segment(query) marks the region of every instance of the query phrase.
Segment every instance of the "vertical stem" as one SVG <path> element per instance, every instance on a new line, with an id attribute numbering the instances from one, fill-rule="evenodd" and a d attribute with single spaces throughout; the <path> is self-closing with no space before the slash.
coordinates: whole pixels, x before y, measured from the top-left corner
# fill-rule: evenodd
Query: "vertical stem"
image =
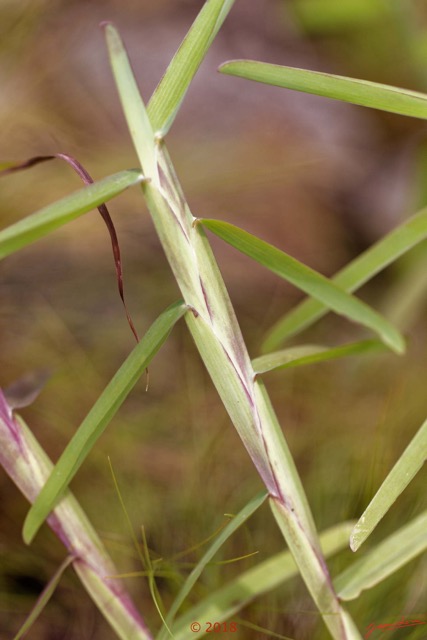
<path id="1" fill-rule="evenodd" d="M 201 356 L 226 409 L 270 495 L 273 512 L 286 539 L 308 588 L 334 639 L 339 640 L 360 640 L 360 635 L 341 606 L 336 595 L 321 551 L 315 526 L 299 476 L 265 389 L 256 377 L 230 299 L 211 249 L 203 229 L 189 209 L 163 141 L 153 133 L 123 45 L 116 30 L 111 25 L 105 30 L 112 67 L 128 126 L 145 175 L 149 179 L 142 187 L 157 233 L 186 304 L 193 309 L 193 314 L 187 314 L 186 321 Z"/>
<path id="2" fill-rule="evenodd" d="M 166 255 L 186 303 L 194 309 L 194 313 L 186 315 L 186 321 L 201 356 L 229 415 L 239 434 L 271 497 L 270 501 L 273 513 L 300 569 L 303 578 L 333 637 L 337 640 L 347 640 L 360 638 L 358 631 L 338 601 L 321 551 L 315 526 L 298 473 L 264 386 L 256 377 L 227 291 L 203 228 L 191 214 L 162 141 L 157 141 L 157 179 L 142 186 L 154 223 Z"/>

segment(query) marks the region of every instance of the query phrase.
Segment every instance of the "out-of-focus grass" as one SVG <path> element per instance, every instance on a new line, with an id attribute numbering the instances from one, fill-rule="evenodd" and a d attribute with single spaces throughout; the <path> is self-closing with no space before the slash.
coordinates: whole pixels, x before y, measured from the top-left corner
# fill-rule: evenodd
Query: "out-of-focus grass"
<path id="1" fill-rule="evenodd" d="M 386 216 L 378 227 L 365 221 L 383 214 L 388 205 L 375 190 L 364 200 L 364 163 L 384 177 L 373 160 L 385 157 L 391 144 L 402 147 L 408 133 L 418 135 L 417 125 L 339 105 L 330 108 L 308 98 L 308 103 L 270 91 L 243 94 L 230 78 L 215 79 L 213 95 L 200 78 L 189 94 L 169 144 L 195 214 L 226 219 L 268 239 L 324 273 L 332 274 L 381 229 L 394 223 Z M 175 557 L 207 537 L 222 524 L 224 512 L 237 512 L 261 485 L 201 365 L 184 325 L 178 326 L 150 368 L 149 393 L 142 379 L 72 484 L 74 490 L 95 523 L 123 573 L 140 569 L 122 517 L 107 464 L 109 454 L 135 530 L 144 525 L 153 558 L 162 557 L 171 577 L 157 580 L 163 598 L 170 603 L 177 581 L 200 556 L 201 550 Z M 142 47 L 137 72 L 150 89 L 163 50 L 178 42 L 196 9 L 183 2 L 128 2 L 82 3 L 7 3 L 2 6 L 0 23 L 11 25 L 0 51 L 0 64 L 6 80 L 0 104 L 1 160 L 16 160 L 51 151 L 71 152 L 98 178 L 136 163 L 119 112 L 97 22 L 113 17 L 129 36 L 133 52 Z M 28 371 L 49 368 L 53 375 L 37 402 L 22 413 L 50 454 L 56 458 L 96 398 L 133 345 L 116 290 L 108 236 L 95 211 L 2 263 L 0 324 L 1 384 L 5 386 Z M 270 374 L 266 381 L 307 490 L 319 528 L 359 515 L 425 416 L 425 305 L 411 323 L 408 354 L 402 359 L 389 354 L 348 359 Z M 319 67 L 350 73 L 400 85 L 406 58 L 396 66 L 387 25 L 359 24 L 334 33 L 290 35 L 288 23 L 271 25 L 286 3 L 270 1 L 259 9 L 266 18 L 262 22 L 256 9 L 236 6 L 200 76 L 212 77 L 217 64 L 229 57 L 250 56 L 244 45 L 278 63 L 298 60 L 317 61 Z M 23 547 L 20 530 L 27 506 L 4 474 L 0 474 L 0 630 L 11 637 L 64 553 L 45 527 L 31 548 Z M 140 198 L 130 190 L 110 206 L 121 242 L 128 303 L 141 334 L 167 304 L 177 298 L 177 291 Z M 299 296 L 290 288 L 214 241 L 216 252 L 253 357 L 264 331 Z M 387 621 L 389 617 L 423 612 L 426 590 L 426 562 L 416 561 L 348 607 L 360 626 Z M 66 573 L 57 593 L 32 631 L 33 638 L 111 638 L 111 634 L 70 572 Z M 325 637 L 300 580 L 296 580 L 242 612 L 242 618 L 297 639 Z M 80 186 L 67 167 L 51 165 L 26 172 L 24 187 L 12 176 L 0 182 L 0 204 L 2 227 Z M 265 507 L 223 548 L 219 561 L 259 550 L 259 555 L 230 565 L 210 566 L 195 589 L 195 600 L 282 547 L 281 536 Z M 373 536 L 372 545 L 426 507 L 422 474 L 418 475 Z M 341 343 L 351 337 L 351 327 L 329 316 L 309 332 L 309 342 Z M 149 623 L 156 627 L 158 619 L 143 578 L 128 580 Z M 399 273 L 399 264 L 373 282 L 363 293 L 370 302 L 377 300 Z M 352 560 L 350 550 L 330 562 L 336 574 Z M 366 53 L 374 33 L 381 56 Z M 412 74 L 409 88 L 424 89 Z M 213 110 L 191 108 L 213 101 Z M 259 169 L 260 157 L 267 159 L 268 171 Z M 240 637 L 264 637 L 246 629 Z M 403 190 L 407 187 L 407 173 L 400 173 Z M 269 121 L 264 134 L 260 121 Z"/>

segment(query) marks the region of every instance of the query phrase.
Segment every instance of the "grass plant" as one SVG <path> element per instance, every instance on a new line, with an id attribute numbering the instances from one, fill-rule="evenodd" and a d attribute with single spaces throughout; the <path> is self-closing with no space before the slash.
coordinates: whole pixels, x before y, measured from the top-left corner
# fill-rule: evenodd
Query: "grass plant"
<path id="1" fill-rule="evenodd" d="M 397 356 L 405 351 L 405 336 L 383 315 L 353 294 L 359 287 L 426 237 L 426 210 L 421 211 L 380 240 L 331 280 L 257 237 L 224 221 L 193 217 L 164 142 L 194 76 L 233 5 L 233 0 L 207 0 L 148 103 L 144 105 L 121 37 L 111 22 L 103 24 L 114 79 L 140 166 L 100 180 L 18 222 L 0 232 L 0 257 L 6 257 L 118 194 L 127 187 L 140 186 L 162 246 L 182 297 L 158 317 L 112 378 L 53 467 L 29 431 L 2 396 L 0 419 L 0 462 L 32 504 L 23 526 L 24 541 L 29 545 L 46 519 L 67 548 L 79 577 L 118 635 L 125 639 L 154 637 L 134 608 L 127 594 L 111 577 L 117 574 L 99 540 L 69 490 L 69 484 L 107 426 L 178 321 L 183 318 L 230 418 L 265 487 L 265 492 L 251 500 L 218 535 L 185 581 L 168 611 L 156 601 L 162 622 L 157 639 L 198 637 L 207 629 L 191 627 L 191 619 L 225 621 L 258 596 L 300 573 L 330 636 L 336 640 L 354 640 L 362 638 L 361 624 L 350 615 L 345 604 L 392 574 L 427 548 L 425 512 L 355 560 L 338 577 L 332 577 L 325 558 L 349 543 L 355 552 L 422 466 L 427 454 L 425 424 L 401 457 L 357 524 L 344 522 L 319 536 L 296 465 L 269 397 L 262 376 L 271 370 L 389 349 Z M 268 352 L 252 361 L 209 241 L 209 231 L 310 296 L 268 331 L 262 349 Z M 427 118 L 427 95 L 375 83 L 251 61 L 232 61 L 221 66 L 222 73 L 418 118 Z M 204 569 L 222 545 L 266 500 L 289 549 L 249 570 L 180 615 L 181 609 Z M 302 344 L 273 351 L 290 337 L 296 335 L 330 310 L 353 322 L 355 338 L 352 343 L 325 345 Z M 153 597 L 157 600 L 153 565 L 145 543 L 144 560 Z M 44 605 L 63 571 L 59 570 L 40 602 Z M 364 339 L 366 331 L 376 336 Z"/>

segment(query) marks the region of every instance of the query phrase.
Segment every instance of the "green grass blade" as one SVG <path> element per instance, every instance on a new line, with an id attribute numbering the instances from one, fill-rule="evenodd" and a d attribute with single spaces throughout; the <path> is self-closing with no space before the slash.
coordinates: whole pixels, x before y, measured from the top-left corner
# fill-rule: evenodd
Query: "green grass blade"
<path id="1" fill-rule="evenodd" d="M 380 336 L 383 342 L 397 353 L 402 353 L 405 347 L 403 338 L 399 332 L 383 317 L 364 303 L 350 295 L 332 281 L 271 245 L 229 223 L 208 219 L 200 219 L 201 223 L 222 239 L 278 275 L 312 296 L 335 311 L 351 320 L 369 328 Z"/>
<path id="2" fill-rule="evenodd" d="M 420 428 L 394 466 L 357 523 L 352 533 L 350 540 L 351 547 L 355 552 L 368 537 L 399 496 L 405 489 L 421 468 L 427 458 L 427 419 Z"/>
<path id="3" fill-rule="evenodd" d="M 38 598 L 32 610 L 24 623 L 18 632 L 14 637 L 13 640 L 19 640 L 24 637 L 34 623 L 43 611 L 56 589 L 64 572 L 73 560 L 73 556 L 68 556 L 61 564 L 44 589 Z"/>
<path id="4" fill-rule="evenodd" d="M 241 574 L 235 579 L 212 593 L 180 617 L 173 626 L 174 640 L 185 640 L 188 636 L 189 625 L 194 621 L 205 621 L 212 620 L 220 622 L 227 620 L 256 598 L 276 588 L 288 580 L 298 575 L 299 571 L 289 551 L 284 551 L 273 556 Z M 348 537 L 353 524 L 346 522 L 333 527 L 322 533 L 320 537 L 321 546 L 326 558 L 348 546 Z M 202 625 L 200 632 L 195 632 L 192 637 L 197 638 L 204 634 L 205 629 Z"/>
<path id="5" fill-rule="evenodd" d="M 304 365 L 314 364 L 349 356 L 386 350 L 384 346 L 380 341 L 374 339 L 359 341 L 331 348 L 319 345 L 300 345 L 261 356 L 251 361 L 255 374 L 263 374 L 272 371 Z"/>
<path id="6" fill-rule="evenodd" d="M 167 338 L 174 324 L 183 316 L 188 308 L 180 301 L 171 306 L 163 312 L 151 326 L 114 376 L 85 418 L 64 451 L 46 483 L 26 516 L 23 528 L 23 538 L 28 545 L 33 539 L 43 522 L 54 507 L 102 433 L 150 362 Z"/>
<path id="7" fill-rule="evenodd" d="M 234 0 L 207 0 L 172 60 L 167 70 L 153 94 L 147 108 L 154 131 L 163 136 L 168 132 L 178 111 L 190 84 L 227 15 L 234 4 Z"/>
<path id="8" fill-rule="evenodd" d="M 344 600 L 351 600 L 357 598 L 362 591 L 373 587 L 395 572 L 427 549 L 427 511 L 424 511 L 421 515 L 388 537 L 382 542 L 373 548 L 363 557 L 358 560 L 335 579 L 334 583 L 338 596 Z"/>
<path id="9" fill-rule="evenodd" d="M 149 118 L 135 79 L 125 48 L 119 34 L 113 25 L 109 23 L 104 23 L 106 41 L 109 53 L 111 67 L 122 106 L 133 142 L 142 167 L 147 178 L 156 179 L 157 175 L 155 156 L 155 139 Z"/>
<path id="10" fill-rule="evenodd" d="M 113 198 L 127 188 L 142 182 L 144 178 L 139 170 L 126 170 L 118 173 L 96 182 L 67 196 L 10 226 L 0 232 L 0 259 L 45 236 L 54 230 Z"/>
<path id="11" fill-rule="evenodd" d="M 222 73 L 281 87 L 326 97 L 347 102 L 358 105 L 418 118 L 427 119 L 427 95 L 425 94 L 396 87 L 347 77 L 248 60 L 236 60 L 224 64 L 219 69 Z"/>
<path id="12" fill-rule="evenodd" d="M 263 492 L 253 498 L 228 524 L 215 539 L 203 556 L 191 572 L 180 590 L 171 607 L 166 619 L 168 625 L 171 625 L 179 609 L 196 583 L 204 569 L 217 552 L 234 532 L 264 503 L 268 494 Z M 158 637 L 159 640 L 167 637 L 167 631 L 163 628 Z"/>
<path id="13" fill-rule="evenodd" d="M 383 238 L 373 245 L 340 271 L 333 277 L 333 282 L 348 292 L 354 292 L 373 277 L 427 237 L 427 208 L 424 208 L 393 230 Z M 322 317 L 328 312 L 327 308 L 316 300 L 308 299 L 298 305 L 278 321 L 268 333 L 262 347 L 263 351 L 275 350 L 285 340 L 296 335 Z"/>

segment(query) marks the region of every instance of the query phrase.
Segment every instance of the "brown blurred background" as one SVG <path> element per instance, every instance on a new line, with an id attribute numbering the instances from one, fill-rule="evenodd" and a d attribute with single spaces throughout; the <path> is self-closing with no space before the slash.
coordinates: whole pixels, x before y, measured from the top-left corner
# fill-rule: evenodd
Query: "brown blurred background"
<path id="1" fill-rule="evenodd" d="M 249 58 L 348 75 L 427 91 L 427 5 L 413 0 L 237 0 L 187 95 L 167 142 L 194 215 L 226 219 L 271 242 L 329 276 L 425 202 L 425 126 L 423 122 L 252 83 L 216 73 L 218 65 L 231 58 Z M 184 325 L 179 325 L 150 368 L 150 392 L 139 383 L 75 479 L 72 486 L 109 548 L 121 572 L 139 569 L 106 461 L 110 456 L 135 529 L 145 526 L 153 556 L 162 558 L 172 577 L 157 583 L 166 603 L 171 601 L 178 580 L 189 570 L 173 557 L 207 538 L 223 521 L 223 513 L 237 512 L 261 485 L 202 367 Z M 144 99 L 148 99 L 202 3 L 197 0 L 6 1 L 0 6 L 0 161 L 21 161 L 32 156 L 60 152 L 74 155 L 96 179 L 137 164 L 116 96 L 99 22 L 112 19 L 124 37 Z M 366 286 L 361 295 L 395 317 L 409 335 L 409 352 L 403 359 L 390 355 L 352 359 L 272 374 L 266 380 L 305 484 L 320 529 L 345 519 L 358 517 L 399 454 L 425 417 L 425 309 L 422 280 L 410 274 L 414 264 L 423 265 L 425 249 L 421 248 Z M 116 289 L 109 237 L 95 211 L 3 261 L 0 279 L 0 385 L 6 386 L 30 371 L 48 370 L 52 375 L 39 399 L 22 414 L 54 460 L 133 345 Z M 30 549 L 23 545 L 20 532 L 27 505 L 4 473 L 0 473 L 0 638 L 13 638 L 40 590 L 65 554 L 46 527 Z M 179 295 L 138 189 L 132 189 L 112 202 L 110 208 L 120 238 L 128 303 L 140 334 Z M 212 241 L 252 356 L 256 356 L 265 331 L 302 295 L 216 240 Z M 42 640 L 114 638 L 70 571 L 29 637 Z M 81 186 L 69 166 L 49 163 L 0 181 L 1 228 Z M 300 640 L 326 637 L 301 582 L 295 581 L 242 612 L 242 619 Z M 266 506 L 224 547 L 220 561 L 259 550 L 258 556 L 229 565 L 209 567 L 194 594 L 194 602 L 284 545 Z M 426 562 L 418 560 L 350 607 L 361 629 L 378 618 L 421 610 L 425 602 Z M 373 536 L 374 543 L 419 512 L 426 500 L 418 477 Z M 297 341 L 339 344 L 363 334 L 359 329 L 330 316 Z M 143 577 L 127 581 L 152 629 L 160 625 Z M 330 564 L 337 571 L 352 559 L 347 551 Z M 239 638 L 264 638 L 267 634 L 241 630 Z M 191 566 L 202 553 L 200 549 L 184 558 Z"/>

